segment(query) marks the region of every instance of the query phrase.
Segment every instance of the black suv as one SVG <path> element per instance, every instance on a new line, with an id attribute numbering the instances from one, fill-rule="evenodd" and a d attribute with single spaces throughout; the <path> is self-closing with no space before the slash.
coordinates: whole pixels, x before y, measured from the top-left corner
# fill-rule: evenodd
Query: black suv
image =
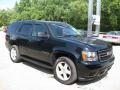
<path id="1" fill-rule="evenodd" d="M 77 80 L 85 81 L 92 80 L 96 78 L 100 77 L 106 74 L 113 64 L 114 62 L 114 56 L 112 51 L 112 47 L 111 45 L 99 40 L 92 38 L 83 38 L 75 28 L 68 24 L 63 22 L 49 21 L 42 21 L 26 20 L 24 21 L 17 21 L 8 26 L 8 30 L 6 34 L 6 46 L 9 48 L 10 52 L 10 57 L 13 62 L 17 63 L 21 61 L 21 60 L 25 60 L 41 66 L 46 68 L 53 69 L 54 73 L 54 77 L 60 82 L 64 84 L 71 84 L 75 82 Z"/>

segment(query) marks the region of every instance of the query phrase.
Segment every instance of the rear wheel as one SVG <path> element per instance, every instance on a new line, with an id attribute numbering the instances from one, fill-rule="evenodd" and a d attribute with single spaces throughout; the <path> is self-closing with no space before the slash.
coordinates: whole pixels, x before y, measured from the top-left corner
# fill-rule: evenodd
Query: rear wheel
<path id="1" fill-rule="evenodd" d="M 68 84 L 66 85 L 74 83 L 77 79 L 77 73 L 75 65 L 72 60 L 66 57 L 59 57 L 56 61 L 54 67 L 54 75 L 56 79 L 60 82 L 64 84 Z"/>
<path id="2" fill-rule="evenodd" d="M 10 57 L 13 62 L 17 63 L 21 61 L 19 50 L 17 46 L 16 45 L 12 45 L 10 49 Z"/>

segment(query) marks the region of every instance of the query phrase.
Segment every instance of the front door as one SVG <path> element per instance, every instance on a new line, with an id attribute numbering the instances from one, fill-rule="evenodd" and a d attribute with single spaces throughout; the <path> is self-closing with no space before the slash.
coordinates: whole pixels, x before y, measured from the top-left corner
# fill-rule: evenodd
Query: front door
<path id="1" fill-rule="evenodd" d="M 39 33 L 46 33 L 44 34 L 49 35 L 47 25 L 44 24 L 44 23 L 40 23 L 38 24 L 34 24 L 34 28 L 32 34 L 31 40 L 29 44 L 30 48 L 29 49 L 29 56 L 31 56 L 31 57 L 36 59 L 39 60 L 46 62 L 51 62 L 49 61 L 51 49 L 52 46 L 50 45 L 51 41 L 49 37 L 39 37 Z"/>

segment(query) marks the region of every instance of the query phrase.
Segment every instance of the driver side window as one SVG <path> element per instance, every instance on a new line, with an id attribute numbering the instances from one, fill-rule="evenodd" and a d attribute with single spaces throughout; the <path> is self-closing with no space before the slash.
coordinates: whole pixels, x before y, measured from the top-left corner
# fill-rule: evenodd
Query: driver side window
<path id="1" fill-rule="evenodd" d="M 34 27 L 33 31 L 32 36 L 38 36 L 38 33 L 43 32 L 41 33 L 46 33 L 47 31 L 47 27 L 43 24 L 35 24 Z"/>

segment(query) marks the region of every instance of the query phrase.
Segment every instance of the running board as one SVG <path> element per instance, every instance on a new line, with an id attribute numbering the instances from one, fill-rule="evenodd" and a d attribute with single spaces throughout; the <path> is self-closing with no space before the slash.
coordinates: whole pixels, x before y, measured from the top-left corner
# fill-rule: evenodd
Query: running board
<path id="1" fill-rule="evenodd" d="M 53 69 L 52 66 L 42 62 L 38 61 L 34 59 L 28 58 L 24 56 L 21 56 L 21 58 L 28 62 L 32 63 L 45 68 L 52 69 Z"/>

